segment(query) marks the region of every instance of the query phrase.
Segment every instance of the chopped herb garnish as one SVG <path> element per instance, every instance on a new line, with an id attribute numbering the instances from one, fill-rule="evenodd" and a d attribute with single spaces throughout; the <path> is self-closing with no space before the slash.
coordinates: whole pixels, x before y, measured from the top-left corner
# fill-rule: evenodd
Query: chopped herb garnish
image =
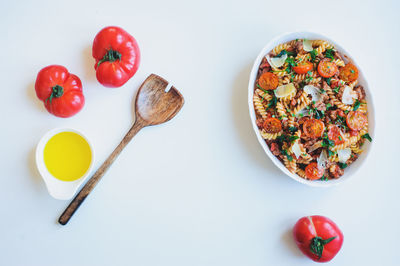
<path id="1" fill-rule="evenodd" d="M 288 51 L 284 49 L 285 50 L 283 50 L 276 56 L 274 57 L 280 57 L 285 54 L 289 55 L 287 56 L 295 55 L 295 53 L 293 52 Z"/>
<path id="2" fill-rule="evenodd" d="M 356 99 L 353 109 L 353 111 L 356 111 L 359 107 L 361 104 L 361 102 L 357 99 Z"/>
<path id="3" fill-rule="evenodd" d="M 334 141 L 330 140 L 328 137 L 327 133 L 325 132 L 323 137 L 322 138 L 322 142 L 321 146 L 324 147 L 328 149 L 328 153 L 330 151 L 329 148 L 334 146 L 334 144 L 335 146 Z"/>
<path id="4" fill-rule="evenodd" d="M 321 93 L 325 93 L 325 91 L 322 87 L 320 90 Z"/>
<path id="5" fill-rule="evenodd" d="M 287 129 L 293 134 L 298 130 L 297 127 L 294 127 L 292 126 Z"/>
<path id="6" fill-rule="evenodd" d="M 288 57 L 286 60 L 286 61 L 288 64 L 287 69 L 286 67 L 286 72 L 289 73 L 291 72 L 292 68 L 292 67 L 297 66 L 297 64 L 294 59 L 293 57 Z"/>
<path id="7" fill-rule="evenodd" d="M 352 73 L 356 72 L 352 69 L 349 71 Z"/>
<path id="8" fill-rule="evenodd" d="M 327 110 L 328 109 L 333 106 L 329 103 L 327 103 L 326 106 Z"/>
<path id="9" fill-rule="evenodd" d="M 316 58 L 317 54 L 317 52 L 314 48 L 313 50 L 309 52 L 311 57 L 311 61 L 314 62 Z"/>
<path id="10" fill-rule="evenodd" d="M 332 151 L 328 149 L 328 156 L 330 157 L 335 155 L 335 152 Z"/>
<path id="11" fill-rule="evenodd" d="M 370 135 L 368 134 L 370 133 L 367 133 L 363 135 L 362 138 L 364 138 L 371 142 L 372 142 L 372 139 Z"/>
<path id="12" fill-rule="evenodd" d="M 325 80 L 328 85 L 331 85 L 331 78 L 326 78 Z"/>
<path id="13" fill-rule="evenodd" d="M 345 163 L 338 162 L 338 164 L 341 169 L 345 169 L 348 165 Z"/>
<path id="14" fill-rule="evenodd" d="M 289 161 L 293 161 L 293 157 L 292 156 L 288 154 L 287 150 L 282 150 L 281 153 L 286 156 Z"/>
<path id="15" fill-rule="evenodd" d="M 322 181 L 328 181 L 328 180 L 327 176 L 326 178 L 324 174 L 320 179 Z"/>
<path id="16" fill-rule="evenodd" d="M 330 58 L 332 61 L 334 58 L 333 53 L 334 55 L 334 50 L 332 49 L 327 49 L 325 55 L 325 57 Z"/>
<path id="17" fill-rule="evenodd" d="M 336 93 L 339 93 L 340 87 L 338 87 L 340 86 L 336 87 L 332 90 Z"/>
<path id="18" fill-rule="evenodd" d="M 267 108 L 267 110 L 276 106 L 277 102 L 277 98 L 274 93 L 273 95 L 272 93 L 272 98 L 270 102 L 268 104 L 266 110 Z"/>

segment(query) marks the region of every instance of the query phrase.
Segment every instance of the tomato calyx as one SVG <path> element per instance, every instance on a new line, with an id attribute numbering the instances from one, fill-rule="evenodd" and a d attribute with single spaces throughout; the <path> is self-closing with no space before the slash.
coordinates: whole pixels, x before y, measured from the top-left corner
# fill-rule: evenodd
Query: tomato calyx
<path id="1" fill-rule="evenodd" d="M 64 91 L 63 87 L 59 85 L 56 85 L 52 87 L 52 91 L 50 95 L 44 102 L 49 101 L 51 105 L 51 103 L 53 98 L 58 98 L 62 96 L 64 92 Z"/>
<path id="2" fill-rule="evenodd" d="M 311 252 L 318 256 L 318 258 L 319 260 L 322 256 L 324 246 L 336 238 L 336 236 L 326 239 L 325 240 L 318 236 L 317 236 L 312 239 L 311 238 L 310 248 Z"/>
<path id="3" fill-rule="evenodd" d="M 121 59 L 122 56 L 120 52 L 117 51 L 110 48 L 106 53 L 102 59 L 98 62 L 97 66 L 98 66 L 102 63 L 107 61 L 112 62 L 116 61 Z"/>

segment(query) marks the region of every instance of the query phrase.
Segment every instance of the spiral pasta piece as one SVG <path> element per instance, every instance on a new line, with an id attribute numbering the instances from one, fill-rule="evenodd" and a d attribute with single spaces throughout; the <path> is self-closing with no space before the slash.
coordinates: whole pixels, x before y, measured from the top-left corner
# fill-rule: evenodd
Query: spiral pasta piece
<path id="1" fill-rule="evenodd" d="M 286 110 L 284 106 L 281 101 L 278 101 L 276 107 L 277 111 L 279 115 L 282 119 L 283 120 L 287 120 L 288 118 L 287 113 L 286 115 Z"/>
<path id="2" fill-rule="evenodd" d="M 259 96 L 255 93 L 254 93 L 253 97 L 253 101 L 256 112 L 261 116 L 264 120 L 267 119 L 267 113 L 263 105 Z"/>
<path id="3" fill-rule="evenodd" d="M 305 171 L 299 168 L 298 168 L 296 173 L 301 177 L 305 179 L 307 179 L 305 173 Z"/>
<path id="4" fill-rule="evenodd" d="M 304 101 L 303 101 L 295 107 L 293 112 L 295 115 L 299 113 L 299 111 L 303 109 L 311 103 L 311 101 L 307 96 Z"/>
<path id="5" fill-rule="evenodd" d="M 278 136 L 282 135 L 282 132 L 276 133 L 269 133 L 265 132 L 265 130 L 264 129 L 260 131 L 260 133 L 263 139 L 268 140 L 273 140 L 277 138 Z"/>
<path id="6" fill-rule="evenodd" d="M 263 91 L 259 89 L 256 89 L 255 91 L 261 99 L 263 99 L 267 101 L 268 101 L 272 100 L 272 96 L 270 94 Z"/>
<path id="7" fill-rule="evenodd" d="M 350 147 L 352 151 L 353 152 L 357 154 L 359 154 L 363 152 L 363 150 L 361 149 L 359 144 L 358 143 L 354 143 L 350 145 Z"/>
<path id="8" fill-rule="evenodd" d="M 346 105 L 337 99 L 335 94 L 332 89 L 328 86 L 326 87 L 326 91 L 329 97 L 336 106 L 344 111 L 351 111 L 353 107 L 348 105 Z"/>
<path id="9" fill-rule="evenodd" d="M 335 151 L 347 148 L 354 144 L 356 144 L 361 138 L 361 137 L 367 133 L 368 133 L 368 123 L 363 127 L 365 128 L 361 129 L 359 133 L 355 136 L 349 136 L 349 137 L 345 139 L 344 143 L 337 145 L 336 145 L 331 149 Z"/>
<path id="10" fill-rule="evenodd" d="M 340 59 L 337 59 L 333 61 L 336 65 L 340 67 L 344 67 L 345 66 L 345 62 L 344 61 Z"/>
<path id="11" fill-rule="evenodd" d="M 290 48 L 290 44 L 286 43 L 281 44 L 277 45 L 275 48 L 274 47 L 272 51 L 275 56 L 279 54 L 282 50 L 288 50 L 286 49 Z"/>
<path id="12" fill-rule="evenodd" d="M 286 156 L 283 158 L 284 164 L 289 171 L 294 174 L 296 174 L 297 168 L 297 164 L 295 159 L 293 158 L 290 162 L 289 160 Z"/>
<path id="13" fill-rule="evenodd" d="M 314 70 L 310 76 L 308 73 L 304 74 L 296 74 L 293 79 L 293 80 L 299 82 L 297 81 L 301 81 L 307 78 L 308 77 L 312 77 L 313 79 L 318 77 L 318 73 L 315 71 Z"/>

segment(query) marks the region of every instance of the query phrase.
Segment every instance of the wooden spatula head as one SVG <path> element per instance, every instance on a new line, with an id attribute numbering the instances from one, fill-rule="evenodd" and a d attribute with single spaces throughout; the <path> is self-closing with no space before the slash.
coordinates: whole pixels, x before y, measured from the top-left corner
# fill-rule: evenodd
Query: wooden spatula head
<path id="1" fill-rule="evenodd" d="M 149 125 L 155 125 L 163 123 L 170 120 L 177 114 L 184 104 L 184 99 L 180 92 L 172 86 L 167 93 L 165 90 L 168 85 L 167 81 L 159 76 L 152 73 L 143 83 L 139 89 L 136 99 L 135 108 L 136 116 L 142 118 Z"/>

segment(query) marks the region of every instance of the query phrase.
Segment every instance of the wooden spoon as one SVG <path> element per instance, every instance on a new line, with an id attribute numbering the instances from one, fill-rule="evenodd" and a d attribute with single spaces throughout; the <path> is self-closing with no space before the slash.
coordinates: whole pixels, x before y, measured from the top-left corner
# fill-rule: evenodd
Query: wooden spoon
<path id="1" fill-rule="evenodd" d="M 119 144 L 107 159 L 95 173 L 87 182 L 65 210 L 58 220 L 61 225 L 66 225 L 75 212 L 100 180 L 111 165 L 124 148 L 137 133 L 138 131 L 147 126 L 160 124 L 168 121 L 176 115 L 182 107 L 184 103 L 184 98 L 176 88 L 172 86 L 168 92 L 164 92 L 169 82 L 155 74 L 151 74 L 140 87 L 138 91 L 135 103 L 135 111 L 136 119 L 134 124 Z"/>

